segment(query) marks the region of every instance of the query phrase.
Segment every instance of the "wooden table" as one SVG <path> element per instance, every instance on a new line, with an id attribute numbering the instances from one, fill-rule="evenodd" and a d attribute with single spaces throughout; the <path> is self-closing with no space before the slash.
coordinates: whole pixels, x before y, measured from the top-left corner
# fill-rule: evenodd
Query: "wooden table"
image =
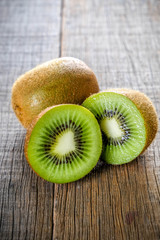
<path id="1" fill-rule="evenodd" d="M 11 88 L 13 83 L 19 75 L 39 64 L 51 59 L 63 56 L 72 56 L 82 59 L 93 69 L 99 81 L 100 88 L 104 89 L 108 87 L 126 87 L 140 90 L 147 94 L 155 104 L 156 110 L 160 111 L 160 0 L 136 0 L 132 1 L 126 0 L 82 0 L 78 1 L 72 0 L 0 0 L 0 96 L 1 104 L 0 177 L 0 240 L 35 240 L 39 239 L 46 240 L 50 239 L 59 240 L 109 240 L 113 239 L 118 240 L 123 239 L 130 240 L 155 240 L 160 239 L 160 208 L 159 204 L 160 196 L 160 153 L 159 149 L 160 143 L 160 135 L 157 135 L 156 139 L 145 153 L 129 164 L 121 166 L 109 166 L 100 161 L 98 167 L 90 174 L 77 182 L 61 185 L 49 183 L 36 176 L 27 163 L 23 153 L 25 134 L 25 129 L 20 125 L 11 108 Z"/>

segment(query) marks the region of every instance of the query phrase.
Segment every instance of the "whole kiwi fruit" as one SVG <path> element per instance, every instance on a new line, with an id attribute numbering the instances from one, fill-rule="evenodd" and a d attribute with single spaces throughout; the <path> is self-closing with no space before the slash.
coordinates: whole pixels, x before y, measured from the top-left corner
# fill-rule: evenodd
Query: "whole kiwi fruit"
<path id="1" fill-rule="evenodd" d="M 78 59 L 70 57 L 64 57 L 62 58 L 58 58 L 42 64 L 27 72 L 23 75 L 18 78 L 14 84 L 12 90 L 12 106 L 15 113 L 17 117 L 25 128 L 28 128 L 34 118 L 44 109 L 50 106 L 67 103 L 76 104 L 80 104 L 88 97 L 92 94 L 98 92 L 99 88 L 97 80 L 95 75 L 91 69 L 82 61 Z"/>
<path id="2" fill-rule="evenodd" d="M 143 93 L 137 90 L 130 89 L 124 88 L 117 88 L 113 89 L 108 89 L 104 91 L 111 92 L 115 92 L 124 95 L 130 99 L 137 107 L 141 113 L 145 121 L 146 133 L 146 141 L 145 146 L 142 152 L 143 152 L 147 149 L 154 139 L 158 131 L 158 116 L 156 112 L 156 110 L 151 100 Z"/>

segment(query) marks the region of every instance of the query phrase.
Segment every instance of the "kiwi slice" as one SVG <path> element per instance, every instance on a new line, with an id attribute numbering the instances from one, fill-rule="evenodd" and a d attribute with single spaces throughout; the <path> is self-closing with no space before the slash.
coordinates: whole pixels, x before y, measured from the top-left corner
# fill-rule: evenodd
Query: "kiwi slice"
<path id="1" fill-rule="evenodd" d="M 48 181 L 56 183 L 66 183 L 78 180 L 88 174 L 96 164 L 100 156 L 102 148 L 102 138 L 99 125 L 93 114 L 88 110 L 82 106 L 69 104 L 64 104 L 48 108 L 39 115 L 30 128 L 27 133 L 25 145 L 25 155 L 31 167 L 39 176 Z"/>
<path id="2" fill-rule="evenodd" d="M 116 88 L 112 89 L 108 89 L 104 91 L 111 92 L 115 92 L 124 95 L 130 99 L 137 107 L 141 113 L 145 121 L 145 124 L 147 136 L 145 147 L 144 146 L 143 152 L 147 149 L 154 139 L 155 138 L 158 131 L 158 115 L 154 106 L 151 100 L 143 93 L 139 91 L 132 89 L 119 88 Z"/>
<path id="3" fill-rule="evenodd" d="M 100 92 L 102 93 L 95 94 L 91 96 L 84 101 L 83 106 L 90 110 L 95 116 L 98 121 L 101 128 L 103 141 L 103 151 L 102 156 L 105 161 L 110 164 L 115 164 L 115 165 L 127 163 L 131 161 L 137 157 L 142 151 L 145 146 L 146 140 L 146 131 L 144 119 L 140 112 L 134 103 L 127 97 L 117 93 L 111 92 Z"/>

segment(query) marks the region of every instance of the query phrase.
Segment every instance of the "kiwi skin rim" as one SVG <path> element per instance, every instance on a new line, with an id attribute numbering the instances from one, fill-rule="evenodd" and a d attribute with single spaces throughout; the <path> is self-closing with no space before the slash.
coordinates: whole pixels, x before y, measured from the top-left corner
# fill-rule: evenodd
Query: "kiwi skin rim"
<path id="1" fill-rule="evenodd" d="M 98 92 L 99 88 L 97 79 L 93 71 L 82 61 L 76 58 L 70 57 L 63 57 L 61 58 L 57 58 L 39 65 L 22 75 L 17 79 L 13 85 L 12 90 L 11 104 L 14 111 L 21 124 L 26 128 L 28 128 L 32 121 L 40 112 L 46 108 L 54 105 L 63 104 L 80 104 L 88 97 L 92 94 Z M 35 104 L 33 100 L 33 99 L 35 99 Z"/>
<path id="2" fill-rule="evenodd" d="M 24 152 L 26 159 L 28 163 L 31 168 L 41 179 L 46 180 L 42 177 L 35 171 L 30 163 L 28 156 L 28 146 L 32 132 L 34 128 L 34 127 L 38 121 L 45 113 L 54 108 L 59 106 L 70 105 L 76 105 L 74 104 L 60 104 L 58 105 L 52 106 L 45 109 L 37 116 L 35 118 L 32 122 L 27 130 L 26 139 L 25 138 Z M 102 151 L 102 136 L 101 138 L 101 153 Z M 74 181 L 76 181 L 80 180 L 78 179 L 76 180 Z M 87 110 L 90 112 L 89 110 L 85 108 Z M 84 108 L 83 105 L 82 107 Z M 87 174 L 84 176 L 85 177 Z M 61 184 L 63 184 L 62 182 Z M 94 118 L 94 115 L 93 116 Z"/>
<path id="3" fill-rule="evenodd" d="M 38 121 L 46 112 L 55 107 L 57 106 L 52 106 L 53 107 L 49 107 L 43 110 L 42 112 L 37 115 L 39 116 L 36 116 L 28 128 L 27 131 L 25 142 L 24 149 L 24 153 L 27 161 L 32 170 L 39 176 L 43 179 L 32 167 L 32 165 L 30 163 L 28 156 L 28 151 L 27 153 L 28 147 L 28 146 L 31 134 L 32 134 L 32 131 L 34 127 Z M 60 105 L 56 105 L 58 106 Z"/>
<path id="4" fill-rule="evenodd" d="M 114 89 L 106 89 L 105 92 L 113 92 L 124 95 L 125 96 L 129 98 L 136 106 L 144 119 L 146 130 L 146 142 L 144 147 L 141 153 L 139 154 L 141 154 L 147 149 L 154 139 L 155 138 L 158 131 L 158 116 L 156 112 L 156 110 L 151 101 L 145 94 L 139 91 L 131 89 L 121 88 L 116 88 Z"/>

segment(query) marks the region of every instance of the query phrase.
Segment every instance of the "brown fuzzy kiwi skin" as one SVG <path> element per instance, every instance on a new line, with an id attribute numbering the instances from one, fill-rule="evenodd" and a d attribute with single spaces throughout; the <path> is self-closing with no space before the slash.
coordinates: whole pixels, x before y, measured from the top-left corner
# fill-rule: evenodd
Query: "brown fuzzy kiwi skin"
<path id="1" fill-rule="evenodd" d="M 149 98 L 143 93 L 139 91 L 131 89 L 120 88 L 117 88 L 113 89 L 106 89 L 105 91 L 109 92 L 113 92 L 124 95 L 127 97 L 135 104 L 142 115 L 144 119 L 146 130 L 146 143 L 144 148 L 141 153 L 142 153 L 147 149 L 154 139 L 155 138 L 158 131 L 158 118 L 155 107 L 154 108 L 153 104 Z"/>
<path id="2" fill-rule="evenodd" d="M 17 117 L 25 128 L 28 128 L 32 121 L 42 110 L 46 108 L 54 105 L 70 103 L 73 104 L 80 104 L 88 97 L 92 94 L 98 92 L 99 88 L 97 80 L 95 75 L 91 69 L 82 61 L 78 59 L 70 57 L 64 57 L 55 59 L 40 65 L 31 70 L 18 78 L 14 84 L 12 90 L 12 106 L 15 113 Z"/>

